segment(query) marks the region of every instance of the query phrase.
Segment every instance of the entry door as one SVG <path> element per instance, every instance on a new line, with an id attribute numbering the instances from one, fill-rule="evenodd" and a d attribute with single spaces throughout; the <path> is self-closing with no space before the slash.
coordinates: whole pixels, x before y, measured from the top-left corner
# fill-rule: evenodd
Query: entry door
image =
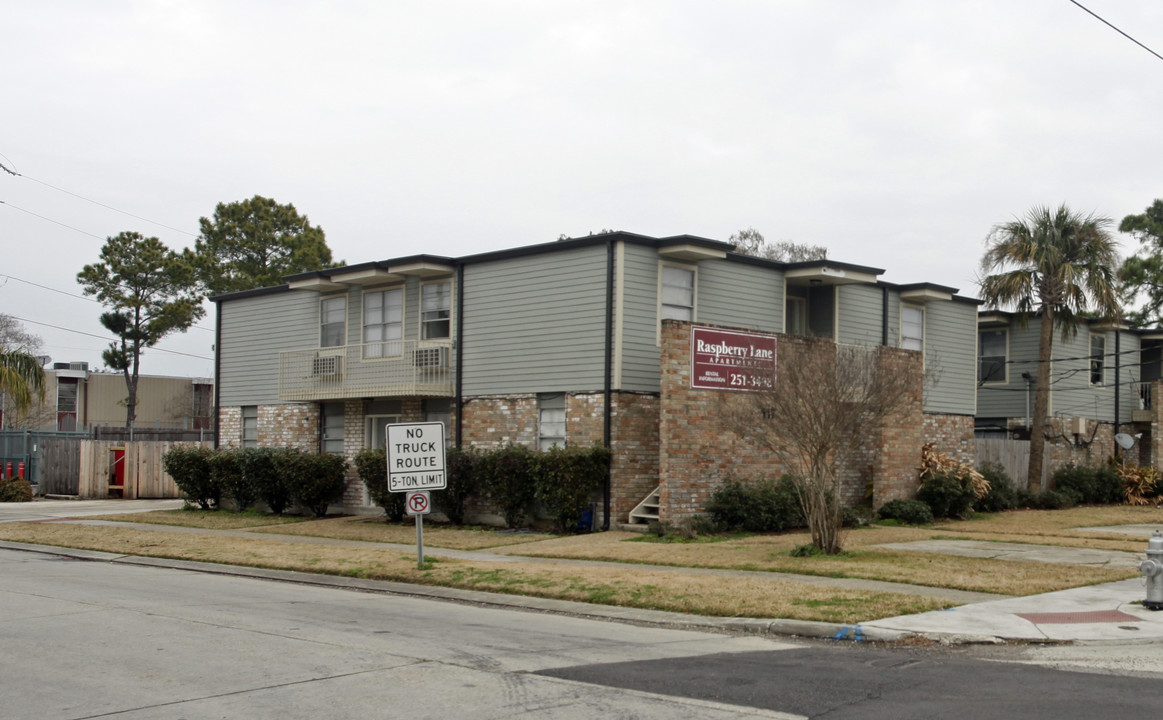
<path id="1" fill-rule="evenodd" d="M 385 449 L 386 433 L 386 425 L 401 422 L 401 415 L 395 414 L 393 415 L 372 415 L 366 416 L 364 445 L 369 448 L 376 449 Z M 366 506 L 372 504 L 366 485 L 362 489 L 362 504 Z"/>

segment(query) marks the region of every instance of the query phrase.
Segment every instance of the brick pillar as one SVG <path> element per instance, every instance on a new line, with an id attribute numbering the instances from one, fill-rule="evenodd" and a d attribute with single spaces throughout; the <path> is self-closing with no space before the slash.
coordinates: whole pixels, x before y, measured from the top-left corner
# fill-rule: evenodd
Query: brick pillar
<path id="1" fill-rule="evenodd" d="M 919 352 L 883 347 L 879 351 L 878 361 L 888 372 L 917 378 L 916 387 L 909 395 L 905 405 L 884 420 L 876 434 L 878 441 L 874 454 L 872 474 L 874 507 L 879 507 L 889 500 L 900 498 L 914 498 L 919 484 L 919 470 L 922 445 L 924 441 L 923 384 L 922 356 Z"/>

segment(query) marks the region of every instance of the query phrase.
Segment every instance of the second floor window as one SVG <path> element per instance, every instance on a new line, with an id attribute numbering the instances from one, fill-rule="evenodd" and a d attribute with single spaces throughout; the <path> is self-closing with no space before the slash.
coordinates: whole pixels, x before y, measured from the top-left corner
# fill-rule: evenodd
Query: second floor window
<path id="1" fill-rule="evenodd" d="M 1007 339 L 1005 330 L 984 330 L 979 333 L 978 356 L 978 383 L 990 383 L 1005 382 L 1007 378 L 1006 366 L 1007 352 Z"/>
<path id="2" fill-rule="evenodd" d="M 421 290 L 421 339 L 442 339 L 450 337 L 450 293 L 451 283 L 447 282 L 423 284 Z"/>
<path id="3" fill-rule="evenodd" d="M 1104 385 L 1105 355 L 1105 335 L 1090 335 L 1091 354 L 1090 367 L 1090 385 Z"/>
<path id="4" fill-rule="evenodd" d="M 911 350 L 922 351 L 924 346 L 924 313 L 923 308 L 904 305 L 901 308 L 901 348 Z"/>
<path id="5" fill-rule="evenodd" d="M 402 352 L 403 289 L 396 289 L 364 293 L 363 334 L 364 351 L 362 355 L 366 358 L 375 358 L 399 356 Z"/>
<path id="6" fill-rule="evenodd" d="M 320 306 L 320 347 L 335 347 L 345 345 L 346 315 L 346 297 L 333 297 L 322 300 Z"/>
<path id="7" fill-rule="evenodd" d="M 694 269 L 687 269 L 663 264 L 662 269 L 661 290 L 661 305 L 660 320 L 672 319 L 692 321 L 694 313 L 695 273 Z"/>

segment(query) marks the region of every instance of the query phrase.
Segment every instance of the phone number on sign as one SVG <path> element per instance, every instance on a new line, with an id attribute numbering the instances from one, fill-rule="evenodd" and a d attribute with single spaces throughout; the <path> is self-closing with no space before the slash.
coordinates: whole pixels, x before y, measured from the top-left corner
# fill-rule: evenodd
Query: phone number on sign
<path id="1" fill-rule="evenodd" d="M 732 373 L 730 376 L 730 383 L 731 387 L 762 388 L 769 389 L 773 387 L 773 381 L 770 377 Z"/>

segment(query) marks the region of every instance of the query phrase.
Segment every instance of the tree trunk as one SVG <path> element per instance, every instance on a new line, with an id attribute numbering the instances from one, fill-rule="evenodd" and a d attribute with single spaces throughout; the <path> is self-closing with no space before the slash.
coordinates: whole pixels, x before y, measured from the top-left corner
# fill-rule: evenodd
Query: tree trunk
<path id="1" fill-rule="evenodd" d="M 1049 410 L 1050 376 L 1054 326 L 1053 310 L 1046 306 L 1042 311 L 1039 351 L 1039 359 L 1036 375 L 1034 411 L 1031 419 L 1030 438 L 1030 449 L 1027 488 L 1030 492 L 1038 492 L 1042 490 L 1045 438 L 1045 425 Z"/>

